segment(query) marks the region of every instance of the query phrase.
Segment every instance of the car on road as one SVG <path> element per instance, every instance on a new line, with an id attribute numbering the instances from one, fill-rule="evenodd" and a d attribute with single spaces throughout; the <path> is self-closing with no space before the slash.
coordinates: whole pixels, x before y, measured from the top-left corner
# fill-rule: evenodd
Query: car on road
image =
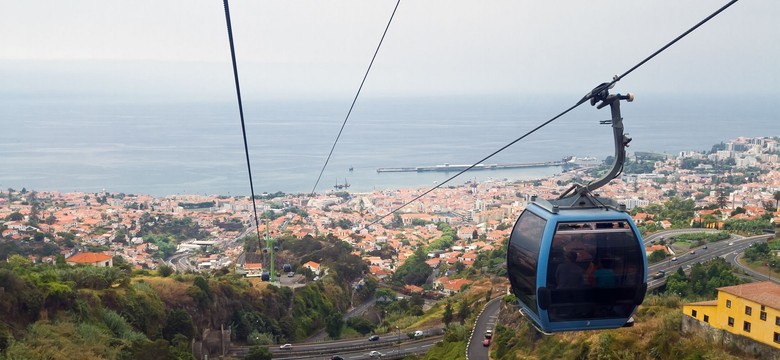
<path id="1" fill-rule="evenodd" d="M 708 246 L 706 245 L 704 245 L 703 249 L 706 250 L 708 249 Z"/>
<path id="2" fill-rule="evenodd" d="M 379 339 L 380 339 L 378 335 L 373 335 L 368 338 L 368 341 L 379 341 Z"/>
<path id="3" fill-rule="evenodd" d="M 674 257 L 670 260 L 673 261 L 677 261 L 677 257 Z"/>
<path id="4" fill-rule="evenodd" d="M 415 338 L 424 336 L 424 335 L 423 331 L 417 330 L 416 332 L 415 330 L 414 336 Z"/>
<path id="5" fill-rule="evenodd" d="M 483 346 L 487 347 L 491 345 L 490 344 L 491 339 L 487 338 L 482 341 Z"/>
<path id="6" fill-rule="evenodd" d="M 287 277 L 294 277 L 295 273 L 293 272 L 289 272 L 287 275 Z"/>
<path id="7" fill-rule="evenodd" d="M 290 350 L 292 349 L 292 345 L 288 343 L 287 344 L 281 345 L 279 348 L 282 350 Z"/>
<path id="8" fill-rule="evenodd" d="M 384 354 L 378 351 L 372 351 L 368 354 L 370 358 L 380 357 L 384 356 Z"/>
<path id="9" fill-rule="evenodd" d="M 655 274 L 653 275 L 653 279 L 659 279 L 665 277 L 666 271 L 664 270 L 660 270 Z"/>
<path id="10" fill-rule="evenodd" d="M 487 329 L 485 333 L 485 338 L 488 339 L 492 338 L 493 333 L 491 329 Z"/>
<path id="11" fill-rule="evenodd" d="M 729 242 L 728 245 L 730 246 L 734 244 L 733 242 Z"/>
<path id="12" fill-rule="evenodd" d="M 334 360 L 344 360 L 343 357 L 342 357 L 338 355 L 334 355 L 329 359 Z"/>
<path id="13" fill-rule="evenodd" d="M 696 253 L 695 250 L 693 250 L 689 253 L 692 255 L 694 255 Z"/>

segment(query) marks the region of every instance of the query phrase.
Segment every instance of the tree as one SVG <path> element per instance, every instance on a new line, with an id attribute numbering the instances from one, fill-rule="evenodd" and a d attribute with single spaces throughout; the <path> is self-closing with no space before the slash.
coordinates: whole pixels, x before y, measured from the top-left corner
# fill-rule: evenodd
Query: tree
<path id="1" fill-rule="evenodd" d="M 391 224 L 391 227 L 394 228 L 401 228 L 403 225 L 403 221 L 399 214 L 395 214 L 393 217 Z M 10 198 L 10 194 L 9 192 L 9 196 Z"/>
<path id="2" fill-rule="evenodd" d="M 773 197 L 776 202 L 775 209 L 780 208 L 780 191 L 776 191 L 773 193 Z"/>
<path id="3" fill-rule="evenodd" d="M 375 325 L 364 317 L 352 317 L 347 320 L 347 324 L 350 328 L 354 329 L 364 335 L 371 333 L 375 329 Z"/>
<path id="4" fill-rule="evenodd" d="M 325 318 L 326 326 L 326 331 L 329 336 L 333 339 L 338 339 L 340 336 L 344 325 L 343 316 L 340 312 L 332 312 Z"/>
<path id="5" fill-rule="evenodd" d="M 418 248 L 413 255 L 404 262 L 404 264 L 398 267 L 394 276 L 396 282 L 408 284 L 421 285 L 425 283 L 428 277 L 433 271 L 431 267 L 425 262 L 427 260 L 427 256 L 422 248 Z"/>
<path id="6" fill-rule="evenodd" d="M 21 221 L 24 219 L 24 215 L 18 212 L 13 212 L 6 217 L 7 220 L 12 221 Z"/>
<path id="7" fill-rule="evenodd" d="M 182 309 L 174 309 L 168 313 L 162 330 L 162 334 L 164 338 L 170 341 L 178 334 L 184 335 L 187 339 L 191 339 L 195 333 L 195 327 L 192 318 L 188 312 Z"/>
<path id="8" fill-rule="evenodd" d="M 470 304 L 465 300 L 460 302 L 458 313 L 458 317 L 460 318 L 460 322 L 461 324 L 465 324 L 466 319 L 468 318 L 471 313 Z"/>
<path id="9" fill-rule="evenodd" d="M 57 219 L 54 215 L 50 215 L 46 217 L 44 221 L 47 225 L 53 225 L 55 222 L 56 224 Z"/>
<path id="10" fill-rule="evenodd" d="M 453 320 L 453 316 L 451 303 L 452 302 L 448 301 L 445 306 L 444 313 L 442 319 L 442 320 L 445 324 L 445 326 L 449 326 L 449 323 Z"/>
<path id="11" fill-rule="evenodd" d="M 167 265 L 162 265 L 158 267 L 158 273 L 163 277 L 167 277 L 174 273 L 174 269 L 170 266 L 166 264 Z"/>
<path id="12" fill-rule="evenodd" d="M 665 251 L 661 250 L 656 250 L 649 256 L 648 257 L 648 263 L 655 263 L 664 260 L 667 256 Z"/>
<path id="13" fill-rule="evenodd" d="M 267 347 L 259 346 L 254 346 L 249 349 L 248 354 L 244 358 L 244 360 L 272 360 L 272 355 Z"/>
<path id="14" fill-rule="evenodd" d="M 249 345 L 272 345 L 274 342 L 274 338 L 272 334 L 261 332 L 254 330 L 247 337 L 247 341 Z"/>

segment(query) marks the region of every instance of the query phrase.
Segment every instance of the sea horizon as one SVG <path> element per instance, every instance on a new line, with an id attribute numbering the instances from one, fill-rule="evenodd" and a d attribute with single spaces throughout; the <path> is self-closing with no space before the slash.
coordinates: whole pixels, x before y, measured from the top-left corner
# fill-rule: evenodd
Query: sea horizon
<path id="1" fill-rule="evenodd" d="M 60 99 L 36 96 L 21 96 L 0 101 L 4 109 L 0 120 L 5 130 L 0 135 L 0 160 L 5 170 L 0 173 L 0 188 L 33 189 L 38 191 L 83 192 L 109 191 L 157 196 L 180 194 L 249 195 L 250 189 L 237 106 L 234 102 L 137 102 L 100 99 Z M 572 105 L 573 101 L 562 96 L 529 98 L 482 96 L 451 96 L 447 97 L 363 99 L 357 103 L 315 191 L 320 194 L 334 189 L 335 184 L 350 183 L 349 191 L 360 192 L 396 188 L 431 187 L 456 174 L 448 172 L 418 173 L 377 173 L 376 168 L 485 163 L 490 164 L 558 161 L 567 156 L 604 158 L 613 154 L 611 128 L 597 123 L 610 117 L 607 109 L 600 110 L 585 104 L 486 161 L 478 161 Z M 279 100 L 245 103 L 246 124 L 255 195 L 264 192 L 311 193 L 349 106 L 342 101 Z M 638 96 L 635 102 L 621 104 L 626 132 L 633 138 L 628 152 L 640 151 L 674 154 L 684 151 L 709 151 L 713 145 L 739 137 L 779 136 L 778 110 L 762 99 L 747 96 L 728 103 L 723 97 L 684 98 L 671 96 Z M 561 171 L 560 167 L 471 171 L 451 181 L 452 186 L 475 180 L 526 180 L 547 178 Z"/>

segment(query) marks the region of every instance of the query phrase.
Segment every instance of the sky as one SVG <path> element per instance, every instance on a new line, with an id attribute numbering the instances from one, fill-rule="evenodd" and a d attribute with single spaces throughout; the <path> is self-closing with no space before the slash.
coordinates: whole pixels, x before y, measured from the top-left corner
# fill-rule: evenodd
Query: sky
<path id="1" fill-rule="evenodd" d="M 727 2 L 709 0 L 595 1 L 520 1 L 402 0 L 361 95 L 369 98 L 466 95 L 542 96 L 546 94 L 581 95 L 615 75 L 619 75 Z M 103 96 L 119 101 L 228 100 L 235 98 L 223 3 L 217 0 L 144 0 L 124 1 L 102 0 L 0 0 L 0 96 Z M 302 98 L 351 98 L 356 91 L 396 3 L 388 0 L 332 1 L 279 1 L 233 0 L 230 5 L 242 91 L 247 99 Z M 780 95 L 780 29 L 776 20 L 780 10 L 780 0 L 742 0 L 624 79 L 618 86 L 637 93 L 695 94 L 699 93 Z"/>

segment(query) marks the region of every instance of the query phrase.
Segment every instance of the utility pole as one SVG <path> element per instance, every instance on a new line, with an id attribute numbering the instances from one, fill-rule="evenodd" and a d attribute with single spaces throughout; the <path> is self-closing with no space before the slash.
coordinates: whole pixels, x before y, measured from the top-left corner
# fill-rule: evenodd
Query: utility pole
<path id="1" fill-rule="evenodd" d="M 397 355 L 399 355 L 400 357 L 401 346 L 400 329 L 397 325 L 396 327 L 397 335 L 398 348 Z"/>

